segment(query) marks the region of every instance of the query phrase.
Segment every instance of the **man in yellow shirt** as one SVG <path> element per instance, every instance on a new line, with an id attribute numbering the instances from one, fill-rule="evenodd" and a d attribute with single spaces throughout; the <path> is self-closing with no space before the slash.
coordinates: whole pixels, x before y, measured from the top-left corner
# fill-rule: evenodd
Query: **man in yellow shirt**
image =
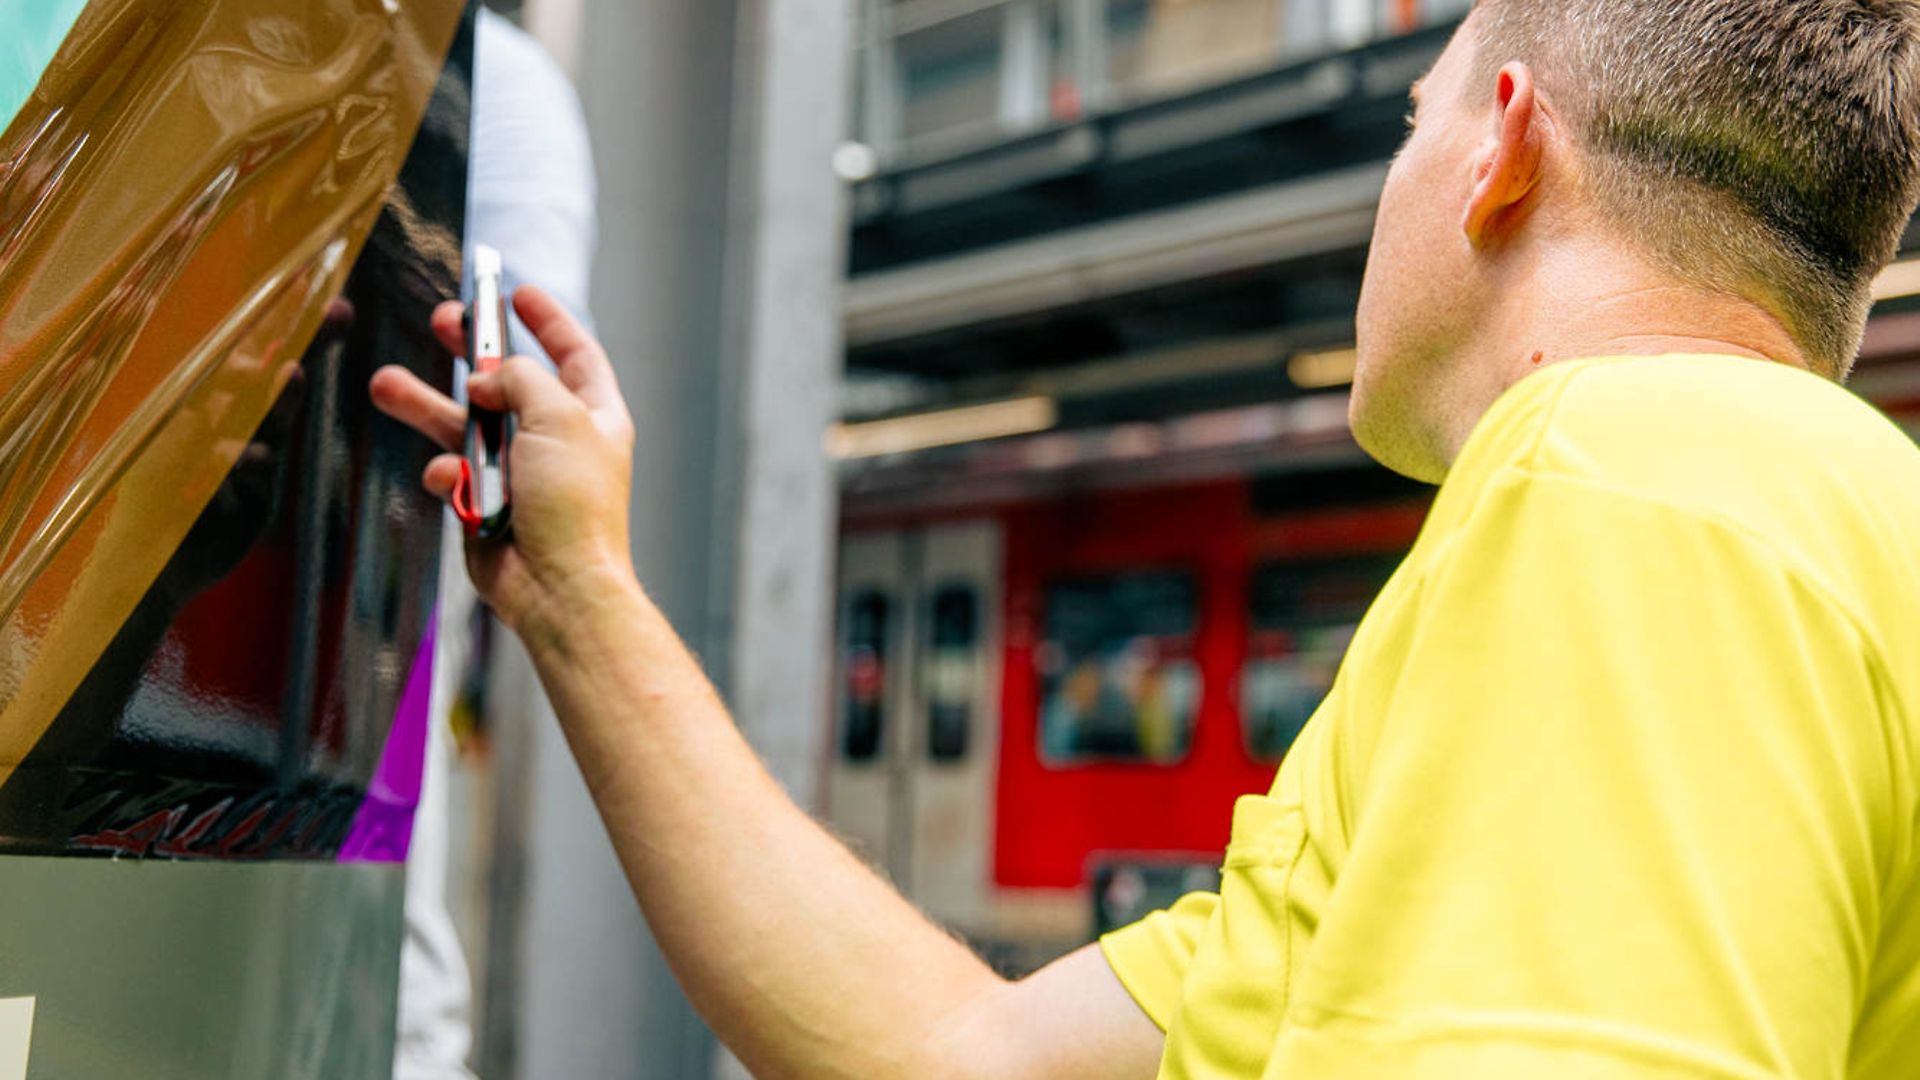
<path id="1" fill-rule="evenodd" d="M 1196 895 L 1021 982 L 1005 982 L 931 925 L 793 806 L 757 765 L 694 664 L 632 579 L 623 504 L 632 431 L 603 353 L 546 298 L 523 290 L 519 310 L 561 366 L 558 381 L 523 360 L 470 388 L 475 401 L 519 412 L 517 544 L 469 558 L 479 586 L 529 643 L 645 913 L 690 995 L 717 1031 L 759 1075 L 860 1077 L 1613 1078 L 1908 1078 L 1920 1070 L 1920 450 L 1840 387 L 1863 329 L 1870 288 L 1920 196 L 1920 5 L 1911 0 L 1484 0 L 1418 92 L 1412 134 L 1389 176 L 1362 305 L 1353 422 L 1361 443 L 1392 468 L 1445 484 L 1421 540 L 1360 628 L 1332 695 L 1288 758 L 1271 792 L 1240 801 L 1219 894 Z M 400 372 L 374 384 L 381 405 L 449 446 L 458 441 L 460 410 Z M 444 495 L 458 466 L 442 458 L 426 481 Z M 457 306 L 436 327 L 457 344 Z"/>

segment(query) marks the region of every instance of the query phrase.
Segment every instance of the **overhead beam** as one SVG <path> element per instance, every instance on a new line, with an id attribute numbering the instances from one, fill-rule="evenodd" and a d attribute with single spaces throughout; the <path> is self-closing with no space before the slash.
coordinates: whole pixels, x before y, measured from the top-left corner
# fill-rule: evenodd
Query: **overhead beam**
<path id="1" fill-rule="evenodd" d="M 1363 245 L 1369 238 L 1387 165 L 1375 163 L 1193 205 L 853 279 L 848 288 L 845 308 L 848 345 L 856 348 L 1093 301 Z"/>

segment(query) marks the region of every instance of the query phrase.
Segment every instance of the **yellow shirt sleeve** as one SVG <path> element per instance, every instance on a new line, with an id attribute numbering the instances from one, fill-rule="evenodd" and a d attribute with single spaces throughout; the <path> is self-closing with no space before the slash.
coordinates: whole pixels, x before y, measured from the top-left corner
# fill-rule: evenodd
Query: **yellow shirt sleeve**
<path id="1" fill-rule="evenodd" d="M 1583 1077 L 1841 1078 L 1877 934 L 1879 901 L 1908 846 L 1909 795 L 1892 762 L 1905 753 L 1879 696 L 1882 666 L 1851 620 L 1801 568 L 1736 526 L 1574 478 L 1513 470 L 1494 478 L 1464 528 L 1425 571 L 1409 622 L 1373 655 L 1347 716 L 1332 718 L 1353 776 L 1348 859 L 1302 969 L 1266 1076 L 1322 1080 Z M 1385 718 L 1370 734 L 1350 719 L 1360 714 Z"/>
<path id="2" fill-rule="evenodd" d="M 1147 1015 L 1163 1032 L 1168 1029 L 1180 999 L 1187 970 L 1204 930 L 1216 910 L 1220 898 L 1214 893 L 1193 893 L 1182 898 L 1172 908 L 1151 915 L 1137 923 L 1106 935 L 1100 939 L 1100 947 L 1115 975 Z"/>

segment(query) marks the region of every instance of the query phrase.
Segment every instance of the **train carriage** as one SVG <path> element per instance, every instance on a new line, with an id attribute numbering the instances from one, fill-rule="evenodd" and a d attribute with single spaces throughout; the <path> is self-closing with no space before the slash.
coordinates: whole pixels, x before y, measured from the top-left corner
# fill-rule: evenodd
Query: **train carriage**
<path id="1" fill-rule="evenodd" d="M 1028 968 L 1195 888 L 1211 887 L 1234 799 L 1267 788 L 1282 756 L 1328 689 L 1354 627 L 1416 537 L 1430 498 L 1427 489 L 1361 464 L 1352 446 L 1339 467 L 1245 472 L 1186 483 L 1133 486 L 1122 471 L 959 505 L 925 482 L 918 497 L 874 507 L 857 493 L 850 495 L 840 557 L 840 666 L 827 800 L 829 821 L 922 906 L 1012 969 Z M 1854 386 L 1911 431 L 1920 434 L 1920 313 L 1894 310 L 1875 320 Z"/>

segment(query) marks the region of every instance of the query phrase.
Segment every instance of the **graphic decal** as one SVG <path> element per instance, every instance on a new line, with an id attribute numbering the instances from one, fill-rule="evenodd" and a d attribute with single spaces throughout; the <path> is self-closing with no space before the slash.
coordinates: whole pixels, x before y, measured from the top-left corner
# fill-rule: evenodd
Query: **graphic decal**
<path id="1" fill-rule="evenodd" d="M 416 654 L 377 768 L 364 800 L 337 855 L 340 862 L 404 862 L 409 848 L 413 815 L 419 802 L 425 766 L 436 633 L 431 623 Z"/>
<path id="2" fill-rule="evenodd" d="M 410 760 L 396 726 L 428 634 L 442 510 L 417 487 L 430 448 L 372 410 L 365 386 L 375 366 L 398 361 L 447 386 L 452 366 L 425 329 L 432 304 L 457 292 L 464 205 L 471 22 L 459 0 L 96 0 L 86 8 L 0 141 L 0 853 L 223 859 L 335 859 L 354 830 L 378 768 L 381 827 L 358 858 L 403 858 L 411 804 L 402 770 Z"/>

